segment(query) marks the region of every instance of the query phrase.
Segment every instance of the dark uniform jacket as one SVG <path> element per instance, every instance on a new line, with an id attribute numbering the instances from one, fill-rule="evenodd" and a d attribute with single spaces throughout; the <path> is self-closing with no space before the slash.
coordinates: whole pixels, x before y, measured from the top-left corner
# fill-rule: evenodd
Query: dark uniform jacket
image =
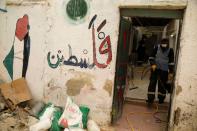
<path id="1" fill-rule="evenodd" d="M 160 69 L 165 71 L 169 71 L 169 73 L 173 73 L 174 71 L 174 52 L 172 48 L 168 48 L 164 50 L 161 50 L 163 49 L 159 46 L 161 45 L 159 45 L 155 47 L 150 57 L 149 58 L 150 64 L 153 65 L 153 64 L 157 65 L 157 69 Z M 166 69 L 168 70 L 165 70 Z"/>

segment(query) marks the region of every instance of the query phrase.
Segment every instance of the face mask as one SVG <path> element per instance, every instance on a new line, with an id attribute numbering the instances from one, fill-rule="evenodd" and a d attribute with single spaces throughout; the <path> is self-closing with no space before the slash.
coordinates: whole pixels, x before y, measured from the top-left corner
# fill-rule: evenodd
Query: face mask
<path id="1" fill-rule="evenodd" d="M 161 47 L 166 48 L 167 46 L 167 44 L 161 44 Z"/>

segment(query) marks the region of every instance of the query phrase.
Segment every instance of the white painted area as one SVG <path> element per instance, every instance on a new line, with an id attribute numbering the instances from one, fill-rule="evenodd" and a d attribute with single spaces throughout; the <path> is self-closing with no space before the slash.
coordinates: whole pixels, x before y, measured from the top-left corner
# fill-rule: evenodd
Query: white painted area
<path id="1" fill-rule="evenodd" d="M 28 14 L 30 22 L 31 52 L 27 75 L 27 81 L 33 95 L 36 99 L 44 99 L 53 102 L 58 105 L 64 105 L 66 98 L 66 82 L 70 79 L 77 77 L 78 73 L 77 72 L 89 74 L 92 78 L 93 87 L 96 89 L 92 90 L 85 86 L 77 96 L 73 97 L 77 104 L 84 104 L 91 107 L 90 117 L 101 124 L 110 124 L 113 95 L 109 96 L 107 92 L 103 89 L 106 79 L 112 80 L 114 84 L 114 80 L 116 57 L 119 23 L 119 11 L 118 7 L 123 6 L 144 6 L 148 7 L 153 6 L 160 6 L 172 8 L 175 6 L 182 6 L 186 5 L 186 0 L 117 0 L 90 0 L 90 13 L 85 22 L 75 26 L 64 19 L 62 6 L 63 0 L 48 0 L 49 4 L 44 5 L 41 0 L 42 5 L 36 4 L 24 5 L 14 5 L 13 3 L 7 6 L 8 14 L 0 13 L 0 73 L 4 80 L 11 81 L 11 80 L 2 62 L 12 46 L 14 35 L 16 20 L 26 14 Z M 194 0 L 189 0 L 183 24 L 183 33 L 181 39 L 181 49 L 176 83 L 182 87 L 182 91 L 177 97 L 175 94 L 175 99 L 172 111 L 173 112 L 179 107 L 181 110 L 180 123 L 175 128 L 175 130 L 196 130 L 197 116 L 196 108 L 197 102 L 197 91 L 196 87 L 197 73 L 196 64 L 197 50 L 197 23 L 196 25 L 197 17 L 197 2 Z M 67 66 L 63 65 L 55 69 L 50 68 L 47 62 L 47 53 L 50 51 L 56 55 L 58 50 L 60 50 L 64 53 L 65 58 L 68 58 L 68 44 L 70 44 L 72 48 L 72 53 L 78 57 L 89 58 L 90 61 L 93 61 L 93 52 L 91 32 L 88 28 L 88 25 L 91 19 L 97 13 L 97 18 L 95 22 L 95 28 L 105 19 L 108 21 L 102 31 L 109 35 L 111 39 L 112 53 L 112 61 L 106 69 L 100 69 L 96 67 L 92 70 L 88 69 L 82 69 L 78 67 Z M 14 78 L 19 78 L 21 75 L 21 65 L 19 61 L 15 60 L 14 69 Z M 49 81 L 54 81 L 53 83 L 55 87 L 60 87 L 51 92 L 48 88 Z M 15 41 L 16 49 L 22 48 L 22 43 Z M 98 60 L 101 62 L 106 60 L 106 56 L 98 56 Z M 189 118 L 182 120 L 185 113 L 193 114 Z M 88 53 L 87 55 L 82 54 L 84 49 L 87 49 Z M 97 39 L 97 43 L 101 42 Z M 171 120 L 173 120 L 173 116 L 172 114 Z M 18 0 L 12 0 L 12 2 L 16 1 Z M 188 103 L 193 103 L 189 105 Z"/>
<path id="2" fill-rule="evenodd" d="M 2 61 L 8 53 L 11 47 L 13 42 L 16 23 L 17 19 L 22 17 L 26 13 L 29 17 L 31 44 L 29 64 L 26 78 L 32 93 L 35 99 L 43 99 L 52 102 L 57 105 L 64 106 L 67 98 L 66 89 L 67 91 L 66 82 L 70 79 L 79 77 L 77 72 L 88 74 L 93 77 L 92 82 L 94 90 L 92 92 L 88 87 L 84 87 L 78 96 L 72 97 L 78 105 L 87 105 L 91 108 L 90 117 L 91 117 L 101 124 L 105 124 L 110 123 L 111 119 L 112 99 L 113 93 L 110 97 L 108 92 L 103 89 L 106 80 L 111 80 L 113 87 L 113 82 L 115 69 L 116 49 L 118 37 L 118 28 L 113 28 L 119 26 L 119 12 L 117 7 L 113 6 L 108 8 L 110 1 L 103 2 L 99 1 L 90 1 L 91 7 L 90 5 L 89 13 L 84 23 L 76 25 L 70 23 L 64 16 L 63 0 L 55 1 L 47 1 L 51 3 L 45 5 L 33 4 L 32 5 L 21 1 L 23 3 L 20 7 L 17 1 L 11 0 L 13 1 L 8 1 L 7 9 L 9 10 L 5 17 L 4 25 L 6 32 L 1 29 L 0 33 L 6 38 L 2 38 L 1 46 L 5 48 L 1 56 L 0 57 Z M 53 69 L 48 65 L 47 58 L 47 54 L 49 51 L 53 54 L 57 55 L 57 54 L 60 49 L 62 54 L 67 60 L 69 57 L 69 50 L 68 45 L 72 46 L 72 54 L 76 56 L 80 61 L 80 58 L 88 58 L 91 64 L 93 61 L 93 51 L 92 30 L 88 28 L 89 22 L 96 13 L 97 18 L 94 24 L 96 30 L 100 23 L 105 19 L 108 21 L 102 30 L 106 35 L 110 35 L 112 51 L 112 60 L 106 69 L 101 69 L 95 66 L 93 69 L 85 69 L 83 68 L 63 65 L 59 66 L 55 69 Z M 15 37 L 15 52 L 21 52 L 14 55 L 22 59 L 14 59 L 14 79 L 21 77 L 22 71 L 23 47 L 23 41 L 21 42 Z M 99 55 L 98 49 L 101 42 L 97 36 L 97 31 L 95 35 L 96 37 L 97 58 L 100 63 L 107 61 L 107 55 Z M 11 81 L 11 80 L 2 62 L 1 61 L 1 71 L 4 77 L 7 81 Z M 83 54 L 84 49 L 88 50 L 88 54 Z M 49 84 L 52 85 L 53 89 L 48 87 Z M 115 13 L 115 15 L 111 15 L 111 11 Z"/>
<path id="3" fill-rule="evenodd" d="M 75 25 L 68 22 L 64 17 L 64 11 L 62 7 L 63 0 L 51 2 L 52 7 L 47 10 L 47 19 L 49 19 L 48 23 L 52 26 L 47 33 L 47 48 L 45 54 L 46 55 L 50 50 L 53 54 L 57 54 L 58 50 L 61 50 L 64 57 L 68 59 L 69 55 L 69 51 L 68 44 L 72 47 L 72 54 L 76 56 L 78 59 L 83 58 L 88 58 L 91 64 L 93 61 L 93 51 L 92 30 L 88 28 L 89 23 L 93 16 L 97 13 L 97 17 L 94 23 L 96 29 L 105 18 L 108 21 L 102 30 L 106 35 L 110 35 L 111 40 L 112 52 L 112 61 L 106 69 L 102 69 L 95 67 L 92 69 L 86 69 L 78 67 L 69 66 L 63 65 L 54 69 L 49 67 L 48 63 L 45 63 L 46 70 L 45 79 L 45 88 L 47 100 L 55 100 L 56 103 L 63 106 L 66 100 L 66 82 L 70 79 L 78 77 L 78 75 L 74 72 L 82 72 L 94 76 L 92 80 L 94 90 L 92 91 L 89 89 L 84 87 L 78 96 L 73 97 L 76 103 L 80 105 L 80 104 L 87 105 L 91 108 L 90 117 L 94 118 L 98 122 L 102 124 L 110 123 L 111 117 L 110 117 L 112 102 L 112 95 L 110 98 L 108 94 L 103 88 L 106 78 L 113 81 L 114 77 L 116 52 L 118 29 L 113 26 L 118 27 L 119 15 L 118 8 L 113 7 L 108 9 L 109 2 L 105 3 L 98 1 L 90 1 L 90 13 L 85 22 L 81 24 Z M 55 85 L 60 88 L 56 89 L 52 92 L 46 86 L 51 80 L 55 80 Z M 102 63 L 107 60 L 105 55 L 100 56 L 97 50 L 97 55 L 98 61 Z M 96 39 L 97 49 L 98 49 L 101 42 L 97 37 L 98 33 L 96 31 Z M 83 54 L 84 49 L 88 50 L 88 54 Z M 117 12 L 116 15 L 111 15 L 111 12 Z M 60 95 L 61 99 L 57 99 L 57 95 Z M 53 95 L 47 95 L 48 93 Z M 112 17 L 105 17 L 110 16 Z"/>
<path id="4" fill-rule="evenodd" d="M 7 23 L 6 30 L 6 43 L 2 43 L 5 47 L 5 52 L 6 52 L 2 58 L 3 60 L 7 54 L 10 50 L 13 44 L 14 44 L 14 46 L 15 52 L 14 57 L 13 78 L 16 79 L 22 77 L 22 64 L 24 43 L 23 41 L 19 41 L 15 35 L 15 31 L 16 23 L 18 18 L 22 18 L 24 14 L 27 14 L 29 17 L 30 30 L 29 33 L 31 41 L 30 50 L 29 64 L 26 77 L 31 90 L 33 97 L 34 95 L 37 99 L 41 99 L 43 96 L 43 85 L 42 76 L 44 68 L 43 66 L 44 64 L 44 57 L 45 55 L 43 49 L 44 51 L 45 41 L 45 31 L 46 33 L 45 26 L 45 8 L 42 8 L 44 7 L 37 5 L 39 6 L 24 7 L 18 8 L 18 6 L 10 6 L 6 8 L 10 11 L 8 11 L 6 19 L 6 25 Z M 4 66 L 1 68 L 5 70 Z M 15 38 L 15 42 L 13 43 L 13 42 Z M 3 73 L 6 74 L 8 73 Z"/>
<path id="5" fill-rule="evenodd" d="M 6 0 L 1 0 L 0 3 L 0 7 L 1 9 L 5 9 L 5 4 L 6 6 L 5 2 L 6 4 Z"/>
<path id="6" fill-rule="evenodd" d="M 7 45 L 3 43 L 6 43 L 6 38 L 5 40 L 6 34 L 2 32 L 6 32 L 6 13 L 5 13 L 1 11 L 0 12 L 0 57 L 1 55 L 0 60 L 1 62 L 0 67 L 1 71 L 0 69 L 0 77 L 4 77 L 0 79 L 3 79 L 4 80 L 9 77 L 7 74 L 6 70 L 5 69 L 2 64 L 2 62 L 4 58 L 5 57 L 3 57 L 6 53 L 5 49 L 8 47 L 6 47 Z M 1 0 L 0 3 L 0 8 L 5 9 L 5 0 Z"/>
<path id="7" fill-rule="evenodd" d="M 197 46 L 197 26 L 196 22 L 197 20 L 197 16 L 195 12 L 197 12 L 197 1 L 195 0 L 189 0 L 188 3 L 187 9 L 186 9 L 184 18 L 181 39 L 180 51 L 179 56 L 177 75 L 176 80 L 176 87 L 181 86 L 182 90 L 177 96 L 176 93 L 177 89 L 176 89 L 174 98 L 173 103 L 172 115 L 174 115 L 174 111 L 178 108 L 182 109 L 181 110 L 178 125 L 175 125 L 175 126 L 174 130 L 179 131 L 183 131 L 188 130 L 193 131 L 197 130 L 197 100 L 197 60 L 196 62 L 197 54 L 197 50 L 196 52 Z M 172 116 L 171 122 L 173 121 L 173 117 Z"/>

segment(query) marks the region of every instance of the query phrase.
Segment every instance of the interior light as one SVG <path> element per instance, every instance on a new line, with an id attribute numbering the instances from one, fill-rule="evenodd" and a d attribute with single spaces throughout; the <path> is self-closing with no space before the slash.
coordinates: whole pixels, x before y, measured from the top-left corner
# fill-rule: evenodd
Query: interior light
<path id="1" fill-rule="evenodd" d="M 175 34 L 171 34 L 170 37 L 173 37 L 174 35 Z"/>

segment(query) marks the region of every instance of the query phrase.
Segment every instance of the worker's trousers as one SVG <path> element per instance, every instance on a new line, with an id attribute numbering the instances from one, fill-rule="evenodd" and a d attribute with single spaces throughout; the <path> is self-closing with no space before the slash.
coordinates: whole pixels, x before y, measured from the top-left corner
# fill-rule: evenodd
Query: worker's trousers
<path id="1" fill-rule="evenodd" d="M 149 82 L 148 91 L 148 100 L 149 102 L 153 102 L 155 98 L 155 94 L 157 82 L 158 82 L 158 98 L 160 102 L 163 102 L 166 96 L 166 89 L 167 85 L 166 83 L 168 79 L 168 71 L 163 71 L 159 69 L 154 70 L 156 71 L 151 71 L 150 84 Z"/>

